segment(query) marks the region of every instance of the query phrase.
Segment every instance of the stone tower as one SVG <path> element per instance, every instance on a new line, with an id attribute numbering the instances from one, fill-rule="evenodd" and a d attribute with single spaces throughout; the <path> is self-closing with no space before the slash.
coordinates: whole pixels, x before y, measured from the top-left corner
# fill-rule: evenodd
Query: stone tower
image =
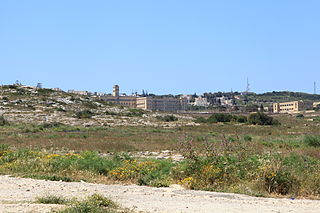
<path id="1" fill-rule="evenodd" d="M 113 88 L 113 96 L 118 97 L 119 97 L 119 85 L 114 85 Z"/>

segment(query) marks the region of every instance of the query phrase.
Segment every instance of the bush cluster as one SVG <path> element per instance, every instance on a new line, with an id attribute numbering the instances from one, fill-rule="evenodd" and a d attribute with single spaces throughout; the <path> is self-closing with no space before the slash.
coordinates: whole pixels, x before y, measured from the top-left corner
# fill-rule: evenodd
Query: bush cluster
<path id="1" fill-rule="evenodd" d="M 161 121 L 167 122 L 171 122 L 178 121 L 178 118 L 173 115 L 167 115 L 163 116 L 158 116 L 155 118 Z"/>
<path id="2" fill-rule="evenodd" d="M 4 126 L 9 124 L 9 122 L 2 116 L 0 116 L 0 126 Z"/>
<path id="3" fill-rule="evenodd" d="M 254 113 L 249 115 L 248 119 L 248 123 L 250 124 L 257 125 L 278 125 L 280 124 L 278 120 L 272 119 L 274 118 L 263 113 L 257 112 L 259 113 Z"/>
<path id="4" fill-rule="evenodd" d="M 77 112 L 76 113 L 76 118 L 81 119 L 93 118 L 91 117 L 94 116 L 94 113 L 89 110 L 85 110 Z"/>
<path id="5" fill-rule="evenodd" d="M 52 195 L 46 195 L 48 196 L 40 197 L 36 198 L 36 203 L 49 204 L 53 204 L 66 205 L 67 207 L 53 212 L 62 213 L 115 213 L 120 212 L 127 213 L 132 212 L 131 210 L 122 208 L 116 203 L 110 199 L 103 196 L 104 195 L 97 194 L 93 194 L 82 200 L 75 199 L 67 199 L 63 197 Z"/>
<path id="6" fill-rule="evenodd" d="M 320 159 L 294 154 L 285 156 L 277 154 L 259 154 L 248 151 L 248 147 L 244 147 L 245 143 L 235 140 L 226 140 L 221 143 L 221 147 L 212 147 L 216 152 L 208 152 L 208 147 L 195 150 L 194 144 L 187 140 L 185 147 L 179 151 L 186 157 L 182 161 L 174 162 L 170 160 L 142 159 L 134 159 L 126 154 L 120 154 L 113 157 L 104 157 L 95 152 L 82 152 L 78 154 L 73 153 L 61 154 L 40 152 L 27 149 L 12 150 L 6 145 L 0 145 L 0 173 L 17 174 L 28 177 L 53 180 L 72 181 L 87 180 L 93 180 L 97 177 L 105 177 L 109 180 L 160 187 L 176 182 L 192 189 L 222 191 L 241 193 L 247 193 L 251 195 L 272 193 L 293 196 L 305 194 L 309 195 L 320 196 Z M 250 141 L 251 137 L 247 136 L 245 140 Z"/>
<path id="7" fill-rule="evenodd" d="M 196 122 L 201 123 L 209 123 L 226 122 L 230 122 L 247 123 L 257 125 L 276 125 L 280 124 L 279 121 L 278 121 L 267 115 L 263 113 L 254 113 L 249 115 L 249 117 L 241 115 L 237 116 L 238 115 L 234 115 L 222 113 L 215 113 L 213 114 L 207 119 L 200 117 L 196 119 Z"/>
<path id="8" fill-rule="evenodd" d="M 238 115 L 240 116 L 228 114 L 222 113 L 213 113 L 208 119 L 201 117 L 197 118 L 196 121 L 196 122 L 201 123 L 210 123 L 225 122 L 229 122 L 233 121 L 236 122 L 243 123 L 247 122 L 247 118 L 246 116 Z"/>

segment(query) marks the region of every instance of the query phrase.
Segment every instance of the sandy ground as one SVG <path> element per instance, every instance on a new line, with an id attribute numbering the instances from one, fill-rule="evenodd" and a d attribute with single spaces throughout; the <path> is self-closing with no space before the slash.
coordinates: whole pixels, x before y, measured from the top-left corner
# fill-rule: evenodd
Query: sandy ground
<path id="1" fill-rule="evenodd" d="M 275 199 L 271 198 L 259 198 L 236 194 L 186 190 L 178 186 L 174 186 L 167 188 L 158 188 L 130 185 L 109 185 L 95 184 L 76 182 L 70 183 L 28 179 L 5 176 L 0 176 L 0 212 L 49 212 L 53 209 L 61 208 L 61 206 L 52 205 L 36 204 L 31 203 L 39 196 L 52 195 L 59 195 L 70 198 L 74 197 L 81 198 L 94 193 L 98 193 L 111 198 L 125 207 L 134 208 L 140 211 L 162 213 L 182 213 L 193 212 L 202 213 L 241 212 L 260 213 L 265 212 L 284 213 L 288 212 L 293 213 L 320 213 L 320 201 L 308 200 Z"/>

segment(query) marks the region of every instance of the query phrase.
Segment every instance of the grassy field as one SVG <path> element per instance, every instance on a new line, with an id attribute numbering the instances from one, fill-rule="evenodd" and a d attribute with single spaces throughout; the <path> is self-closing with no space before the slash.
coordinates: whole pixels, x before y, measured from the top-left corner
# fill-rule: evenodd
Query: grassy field
<path id="1" fill-rule="evenodd" d="M 0 144 L 5 144 L 0 147 L 0 173 L 52 180 L 77 181 L 84 180 L 89 182 L 108 183 L 123 182 L 154 186 L 167 186 L 173 183 L 177 183 L 193 189 L 242 193 L 258 196 L 276 196 L 320 198 L 320 123 L 318 118 L 296 118 L 295 116 L 283 115 L 275 117 L 280 121 L 281 125 L 269 126 L 249 125 L 245 123 L 217 123 L 211 124 L 205 123 L 195 127 L 160 128 L 140 127 L 119 127 L 115 128 L 105 127 L 74 127 L 57 124 L 35 125 L 13 124 L 0 126 Z M 168 160 L 134 159 L 124 152 L 147 151 L 157 151 L 169 149 L 184 155 L 185 159 L 179 162 Z M 109 152 L 116 153 L 108 157 L 100 154 Z"/>

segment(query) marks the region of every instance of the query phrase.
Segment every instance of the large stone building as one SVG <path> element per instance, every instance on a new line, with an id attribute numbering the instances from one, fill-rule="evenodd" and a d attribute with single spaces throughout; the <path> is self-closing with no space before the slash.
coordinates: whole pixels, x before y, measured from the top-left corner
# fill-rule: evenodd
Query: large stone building
<path id="1" fill-rule="evenodd" d="M 296 101 L 280 103 L 274 103 L 273 106 L 273 112 L 276 113 L 295 113 L 303 111 L 312 109 L 313 107 L 313 103 L 308 101 L 304 101 L 300 100 L 301 101 Z"/>
<path id="2" fill-rule="evenodd" d="M 183 98 L 182 99 L 172 98 L 167 98 L 145 97 L 132 96 L 120 95 L 118 84 L 113 87 L 113 91 L 112 95 L 106 95 L 101 97 L 103 100 L 120 105 L 131 108 L 135 108 L 147 110 L 158 111 L 171 112 L 175 112 L 181 110 L 185 110 L 186 108 L 187 103 L 187 99 Z"/>
<path id="3" fill-rule="evenodd" d="M 171 112 L 175 112 L 181 110 L 186 110 L 187 103 L 187 99 L 183 98 L 182 99 L 172 98 L 164 98 L 144 97 L 137 97 L 137 104 L 136 108 L 140 109 L 156 111 Z"/>
<path id="4" fill-rule="evenodd" d="M 136 108 L 136 98 L 138 97 L 132 96 L 120 96 L 120 92 L 118 84 L 113 87 L 113 91 L 112 95 L 107 95 L 100 97 L 105 101 L 124 106 L 131 108 Z"/>

